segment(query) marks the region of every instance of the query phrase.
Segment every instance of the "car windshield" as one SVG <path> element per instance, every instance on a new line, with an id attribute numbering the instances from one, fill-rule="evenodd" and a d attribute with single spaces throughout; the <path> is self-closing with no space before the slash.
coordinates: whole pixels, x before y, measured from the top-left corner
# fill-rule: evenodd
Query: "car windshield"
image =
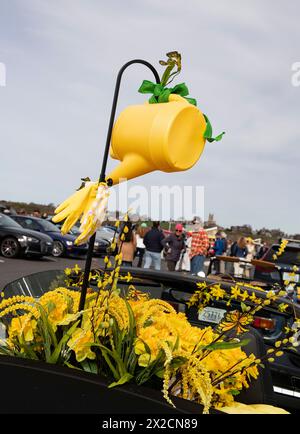
<path id="1" fill-rule="evenodd" d="M 46 220 L 39 220 L 39 223 L 43 228 L 45 232 L 60 232 L 60 229 L 54 224 Z"/>
<path id="2" fill-rule="evenodd" d="M 6 285 L 3 290 L 5 298 L 20 295 L 28 296 L 36 298 L 40 297 L 46 292 L 54 289 L 60 286 L 65 286 L 65 282 L 66 276 L 62 270 L 48 270 L 41 272 L 32 274 L 18 279 Z"/>
<path id="3" fill-rule="evenodd" d="M 69 232 L 70 234 L 75 235 L 79 235 L 81 233 L 78 227 L 77 226 L 73 226 Z"/>
<path id="4" fill-rule="evenodd" d="M 15 221 L 11 218 L 5 215 L 1 214 L 0 215 L 0 227 L 12 227 L 19 228 L 22 226 Z"/>

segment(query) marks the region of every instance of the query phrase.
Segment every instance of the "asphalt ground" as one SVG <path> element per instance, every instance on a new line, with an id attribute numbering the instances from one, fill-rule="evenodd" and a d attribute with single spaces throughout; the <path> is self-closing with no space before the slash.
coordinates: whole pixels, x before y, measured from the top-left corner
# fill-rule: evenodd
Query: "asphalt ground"
<path id="1" fill-rule="evenodd" d="M 73 268 L 77 263 L 80 268 L 84 268 L 85 262 L 85 258 L 64 258 L 44 257 L 40 259 L 26 258 L 8 259 L 0 256 L 0 290 L 7 284 L 21 277 L 35 273 L 48 270 L 53 270 L 57 269 L 62 270 L 66 268 Z M 92 266 L 98 266 L 103 264 L 103 259 L 101 258 L 94 257 L 92 261 Z"/>

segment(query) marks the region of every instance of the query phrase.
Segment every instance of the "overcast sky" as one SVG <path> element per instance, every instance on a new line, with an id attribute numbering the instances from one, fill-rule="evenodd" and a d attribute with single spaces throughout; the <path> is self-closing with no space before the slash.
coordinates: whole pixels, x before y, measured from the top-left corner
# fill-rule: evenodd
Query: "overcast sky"
<path id="1" fill-rule="evenodd" d="M 183 69 L 179 82 L 186 82 L 200 109 L 209 116 L 216 133 L 225 130 L 226 134 L 221 142 L 207 144 L 199 162 L 190 171 L 170 174 L 154 173 L 145 176 L 138 181 L 146 185 L 202 185 L 205 189 L 205 214 L 212 212 L 220 225 L 250 224 L 254 227 L 280 228 L 290 233 L 300 232 L 299 170 L 300 144 L 300 87 L 292 87 L 292 64 L 300 61 L 300 5 L 299 1 L 259 0 L 125 0 L 0 0 L 0 61 L 6 65 L 6 87 L 0 87 L 0 199 L 45 203 L 59 203 L 74 191 L 83 176 L 98 177 L 106 135 L 116 74 L 121 65 L 132 58 L 143 58 L 151 62 L 161 71 L 158 61 L 170 50 L 177 50 L 183 54 Z M 152 75 L 140 65 L 127 70 L 120 96 L 119 110 L 145 99 L 137 91 L 142 79 L 152 79 Z M 109 169 L 117 164 L 111 159 Z"/>

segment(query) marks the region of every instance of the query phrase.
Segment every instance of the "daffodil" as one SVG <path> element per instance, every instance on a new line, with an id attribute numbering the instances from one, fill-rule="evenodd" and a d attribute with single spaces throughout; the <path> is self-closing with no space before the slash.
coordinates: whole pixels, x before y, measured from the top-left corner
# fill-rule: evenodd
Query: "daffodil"
<path id="1" fill-rule="evenodd" d="M 93 344 L 94 340 L 92 331 L 87 331 L 80 328 L 77 328 L 72 335 L 71 339 L 68 341 L 67 346 L 75 352 L 77 362 L 81 362 L 87 358 L 90 359 L 95 359 L 96 355 L 91 349 L 91 345 Z"/>
<path id="2" fill-rule="evenodd" d="M 258 302 L 257 301 L 257 298 L 254 292 L 253 291 L 251 296 L 249 296 L 249 300 L 253 302 L 254 303 Z"/>
<path id="3" fill-rule="evenodd" d="M 37 321 L 34 319 L 32 319 L 31 315 L 26 314 L 26 315 L 19 316 L 12 319 L 11 324 L 9 330 L 9 334 L 10 338 L 14 337 L 15 336 L 21 338 L 23 338 L 26 342 L 30 342 L 34 340 L 34 333 L 36 329 L 37 325 Z"/>
<path id="4" fill-rule="evenodd" d="M 73 271 L 77 274 L 81 271 L 81 268 L 77 265 L 79 264 L 75 264 L 74 269 L 73 267 Z"/>
<path id="5" fill-rule="evenodd" d="M 287 307 L 288 309 L 288 304 L 281 303 L 280 305 L 279 303 L 278 310 L 281 312 L 286 312 Z"/>
<path id="6" fill-rule="evenodd" d="M 235 286 L 231 288 L 231 298 L 238 299 L 238 297 L 242 296 L 241 295 L 240 288 L 237 286 Z"/>
<path id="7" fill-rule="evenodd" d="M 247 327 L 249 325 L 253 322 L 253 318 L 251 314 L 247 313 L 242 313 L 236 310 L 231 312 L 227 313 L 224 320 L 223 319 L 219 325 L 219 328 L 221 332 L 229 331 L 234 329 L 237 333 L 238 334 L 246 332 L 248 330 Z"/>
<path id="8" fill-rule="evenodd" d="M 247 291 L 243 291 L 245 292 L 241 293 L 240 299 L 243 301 L 247 300 L 248 297 L 249 299 L 249 295 Z"/>
<path id="9" fill-rule="evenodd" d="M 227 292 L 223 289 L 221 289 L 220 285 L 216 285 L 212 288 L 211 293 L 211 295 L 217 299 L 215 300 L 223 299 L 225 297 L 226 293 Z"/>

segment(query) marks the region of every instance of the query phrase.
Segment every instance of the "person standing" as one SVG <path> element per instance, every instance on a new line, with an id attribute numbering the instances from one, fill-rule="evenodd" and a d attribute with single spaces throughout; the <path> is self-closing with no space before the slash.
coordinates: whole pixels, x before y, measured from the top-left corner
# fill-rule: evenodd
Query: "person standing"
<path id="1" fill-rule="evenodd" d="M 246 259 L 250 262 L 255 257 L 256 253 L 256 248 L 253 240 L 251 239 L 253 238 L 248 237 L 246 241 L 247 252 Z M 250 272 L 254 272 L 252 265 L 248 264 L 246 264 L 245 275 L 248 278 L 250 278 L 252 273 Z"/>
<path id="2" fill-rule="evenodd" d="M 176 264 L 180 257 L 183 250 L 185 246 L 183 232 L 183 227 L 181 224 L 177 224 L 175 228 L 175 232 L 171 234 L 162 240 L 162 244 L 165 248 L 166 254 L 165 258 L 167 262 L 167 266 L 169 271 L 175 271 Z"/>
<path id="3" fill-rule="evenodd" d="M 263 243 L 260 247 L 256 256 L 256 259 L 262 259 L 269 249 L 268 244 L 265 242 L 263 242 Z"/>
<path id="4" fill-rule="evenodd" d="M 152 228 L 145 234 L 144 239 L 144 244 L 146 249 L 145 253 L 145 257 L 144 268 L 150 268 L 153 263 L 155 269 L 160 271 L 161 265 L 161 252 L 163 248 L 162 240 L 164 239 L 164 235 L 160 228 L 160 222 L 153 222 Z"/>
<path id="5" fill-rule="evenodd" d="M 222 256 L 226 254 L 227 247 L 226 234 L 223 232 L 218 232 L 216 235 L 216 239 L 214 245 L 214 252 L 215 256 Z M 217 260 L 215 262 L 215 270 L 217 274 L 220 273 L 224 274 L 225 272 L 225 266 L 223 261 Z"/>
<path id="6" fill-rule="evenodd" d="M 141 268 L 145 251 L 144 238 L 148 230 L 147 224 L 145 223 L 143 223 L 137 228 L 136 233 L 136 238 L 137 242 L 136 255 L 138 258 L 138 262 L 137 267 Z"/>
<path id="7" fill-rule="evenodd" d="M 204 266 L 204 262 L 209 246 L 209 241 L 208 236 L 205 230 L 201 227 L 201 221 L 194 221 L 195 229 L 192 234 L 191 249 L 190 253 L 191 263 L 191 270 L 190 270 L 193 275 L 197 275 L 201 271 L 203 274 Z"/>
<path id="8" fill-rule="evenodd" d="M 248 253 L 247 245 L 245 237 L 240 237 L 237 242 L 232 245 L 232 256 L 239 258 L 246 258 L 246 257 Z M 240 264 L 239 262 L 235 262 L 234 265 L 234 275 L 237 277 L 242 277 L 243 273 L 243 269 Z"/>
<path id="9" fill-rule="evenodd" d="M 181 266 L 181 271 L 183 271 L 190 272 L 191 266 L 190 256 L 191 246 L 192 237 L 190 236 L 188 236 L 185 240 L 185 252 L 183 255 Z"/>
<path id="10" fill-rule="evenodd" d="M 227 252 L 228 244 L 227 239 L 227 235 L 223 230 L 221 233 L 221 240 L 223 244 L 223 254 L 222 252 L 221 256 L 226 256 Z M 226 262 L 222 261 L 220 263 L 220 272 L 221 274 L 225 274 L 226 272 Z"/>
<path id="11" fill-rule="evenodd" d="M 135 255 L 136 245 L 136 237 L 132 227 L 132 223 L 128 221 L 124 223 L 122 228 L 120 237 L 118 239 L 119 250 L 122 255 L 122 266 L 132 267 L 132 263 Z"/>

